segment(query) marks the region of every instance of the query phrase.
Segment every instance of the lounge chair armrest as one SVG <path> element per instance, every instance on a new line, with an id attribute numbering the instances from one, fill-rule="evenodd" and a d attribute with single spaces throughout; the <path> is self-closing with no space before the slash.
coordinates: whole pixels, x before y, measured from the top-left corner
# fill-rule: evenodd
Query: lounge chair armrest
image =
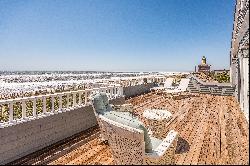
<path id="1" fill-rule="evenodd" d="M 162 157 L 166 152 L 168 150 L 171 148 L 174 148 L 175 149 L 178 137 L 178 133 L 176 131 L 172 130 L 168 133 L 167 137 L 162 141 L 162 142 L 154 151 L 153 153 L 146 153 L 147 157 L 152 158 L 158 157 Z"/>
<path id="2" fill-rule="evenodd" d="M 167 136 L 157 148 L 151 153 L 145 153 L 144 165 L 145 164 L 154 165 L 158 164 L 157 165 L 161 164 L 160 165 L 164 164 L 163 165 L 169 164 L 174 165 L 175 163 L 175 152 L 177 143 L 178 133 L 173 130 L 171 130 L 168 134 Z"/>
<path id="3" fill-rule="evenodd" d="M 172 130 L 170 130 L 170 131 L 166 137 L 163 141 L 156 149 L 156 151 L 160 156 L 165 154 L 165 153 L 169 148 L 174 147 L 175 149 L 178 137 L 178 133 L 176 131 Z"/>

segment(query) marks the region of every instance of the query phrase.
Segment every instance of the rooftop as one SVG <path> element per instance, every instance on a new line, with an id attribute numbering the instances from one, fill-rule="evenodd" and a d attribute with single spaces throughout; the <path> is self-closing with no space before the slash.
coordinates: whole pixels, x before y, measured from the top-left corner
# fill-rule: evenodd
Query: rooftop
<path id="1" fill-rule="evenodd" d="M 198 95 L 184 96 L 178 99 L 168 98 L 166 95 L 153 93 L 150 93 L 138 96 L 127 100 L 126 103 L 130 103 L 134 105 L 135 111 L 143 122 L 142 112 L 148 108 L 165 109 L 173 114 L 172 120 L 170 120 L 168 128 L 176 130 L 179 134 L 179 137 L 176 152 L 176 164 L 249 164 L 249 143 L 248 145 L 249 139 L 248 124 L 244 116 L 244 115 L 234 97 L 230 96 L 217 96 L 205 94 L 203 95 Z M 98 126 L 90 129 L 65 140 L 20 159 L 11 164 L 87 164 L 112 164 L 113 160 L 111 150 L 108 145 L 103 142 L 99 141 L 98 137 L 100 133 Z"/>

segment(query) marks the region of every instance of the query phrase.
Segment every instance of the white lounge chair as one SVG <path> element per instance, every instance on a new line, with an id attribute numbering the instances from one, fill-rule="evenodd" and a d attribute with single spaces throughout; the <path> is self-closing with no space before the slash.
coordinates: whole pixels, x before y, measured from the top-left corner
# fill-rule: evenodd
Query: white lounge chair
<path id="1" fill-rule="evenodd" d="M 164 88 L 167 89 L 172 89 L 175 87 L 173 86 L 172 86 L 174 78 L 168 78 L 164 83 Z"/>
<path id="2" fill-rule="evenodd" d="M 190 80 L 191 79 L 184 78 L 182 79 L 181 80 L 178 87 L 175 89 L 168 89 L 163 92 L 171 93 L 175 93 L 184 92 L 187 90 Z"/>
<path id="3" fill-rule="evenodd" d="M 154 87 L 150 89 L 151 91 L 154 90 L 162 90 L 173 89 L 172 83 L 173 83 L 174 78 L 167 78 L 165 82 L 164 81 L 164 86 L 162 87 Z"/>
<path id="4" fill-rule="evenodd" d="M 106 133 L 105 129 L 104 129 L 102 124 L 100 121 L 99 116 L 111 111 L 117 112 L 121 112 L 121 114 L 131 114 L 132 117 L 133 115 L 133 108 L 132 104 L 115 105 L 109 104 L 109 101 L 106 93 L 102 92 L 101 93 L 97 93 L 93 96 L 92 101 L 92 107 L 94 111 L 94 113 L 96 117 L 97 121 L 101 131 L 100 137 L 102 141 L 106 141 L 107 140 L 106 136 L 105 132 Z M 122 113 L 123 112 L 125 113 Z"/>
<path id="5" fill-rule="evenodd" d="M 171 164 L 171 165 L 175 163 L 175 152 L 177 144 L 178 135 L 176 131 L 171 130 L 168 134 L 164 140 L 160 140 L 153 137 L 149 137 L 147 132 L 141 128 L 137 128 L 129 126 L 113 120 L 102 115 L 100 115 L 100 119 L 102 124 L 105 129 L 107 138 L 112 151 L 112 153 L 114 160 L 114 164 L 123 165 L 155 165 L 161 164 L 162 165 Z M 148 146 L 151 142 L 151 152 Z M 147 153 L 146 151 L 147 148 Z"/>

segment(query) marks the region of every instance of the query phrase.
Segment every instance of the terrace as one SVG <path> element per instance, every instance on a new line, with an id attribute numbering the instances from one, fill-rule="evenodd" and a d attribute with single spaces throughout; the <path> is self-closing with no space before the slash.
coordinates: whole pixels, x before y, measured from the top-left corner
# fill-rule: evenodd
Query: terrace
<path id="1" fill-rule="evenodd" d="M 168 127 L 159 134 L 165 133 L 169 129 L 173 129 L 179 133 L 179 137 L 175 154 L 176 164 L 249 164 L 249 140 L 248 123 L 238 103 L 233 96 L 220 96 L 208 94 L 190 94 L 177 99 L 175 98 L 170 98 L 166 95 L 159 93 L 157 94 L 153 92 L 141 95 L 126 100 L 126 103 L 130 103 L 134 105 L 134 111 L 142 121 L 146 122 L 142 115 L 143 111 L 149 108 L 162 109 L 166 109 L 173 114 L 173 118 L 168 123 Z M 69 138 L 63 140 L 11 163 L 9 164 L 96 164 L 106 165 L 113 164 L 112 154 L 109 145 L 99 140 L 99 136 L 100 132 L 98 126 L 94 126 Z"/>

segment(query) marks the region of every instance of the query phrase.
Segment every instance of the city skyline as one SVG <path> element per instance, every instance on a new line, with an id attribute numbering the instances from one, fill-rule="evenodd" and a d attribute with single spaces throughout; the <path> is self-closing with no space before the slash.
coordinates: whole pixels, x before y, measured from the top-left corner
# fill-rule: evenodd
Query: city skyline
<path id="1" fill-rule="evenodd" d="M 194 71 L 194 66 L 200 63 L 202 56 L 206 56 L 208 63 L 212 65 L 212 69 L 229 69 L 229 64 L 230 44 L 233 20 L 234 0 L 208 1 L 188 0 L 146 1 L 106 1 L 102 3 L 98 1 L 10 1 L 2 0 L 0 3 L 0 14 L 1 18 L 0 25 L 0 70 L 46 70 L 111 71 Z"/>

